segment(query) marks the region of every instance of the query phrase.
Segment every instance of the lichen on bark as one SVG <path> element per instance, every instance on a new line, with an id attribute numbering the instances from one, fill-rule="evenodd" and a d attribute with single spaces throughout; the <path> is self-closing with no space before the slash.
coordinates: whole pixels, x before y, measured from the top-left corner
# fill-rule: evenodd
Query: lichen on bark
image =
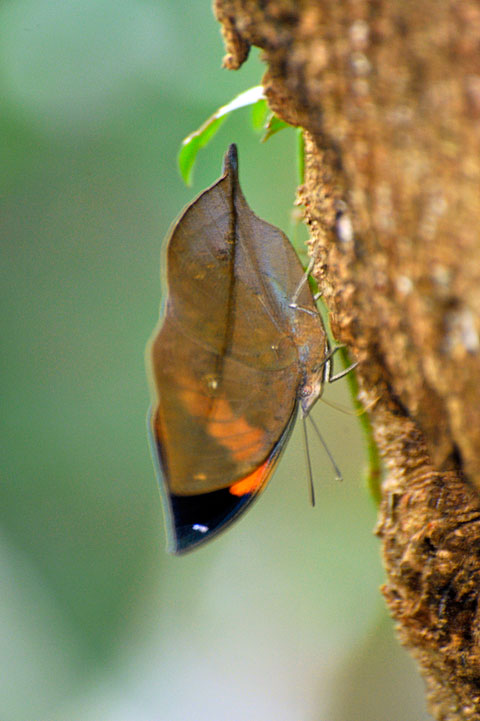
<path id="1" fill-rule="evenodd" d="M 357 360 L 360 397 L 367 408 L 387 472 L 383 486 L 378 525 L 387 576 L 383 594 L 398 624 L 399 636 L 417 660 L 426 682 L 431 714 L 444 720 L 480 718 L 480 627 L 477 608 L 480 582 L 480 245 L 480 12 L 477 0 L 407 3 L 402 0 L 256 0 L 215 0 L 215 13 L 224 30 L 228 67 L 239 68 L 252 44 L 261 47 L 267 68 L 263 83 L 271 108 L 283 119 L 306 130 L 306 176 L 298 194 L 311 235 L 310 250 L 316 260 L 314 272 L 330 310 L 335 337 L 346 343 Z"/>

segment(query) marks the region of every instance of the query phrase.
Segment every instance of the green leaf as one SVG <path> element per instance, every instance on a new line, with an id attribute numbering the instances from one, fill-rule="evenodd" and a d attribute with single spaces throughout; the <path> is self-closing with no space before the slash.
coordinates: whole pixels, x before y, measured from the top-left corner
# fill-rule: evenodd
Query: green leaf
<path id="1" fill-rule="evenodd" d="M 238 95 L 231 101 L 227 104 L 221 107 L 204 122 L 201 127 L 186 137 L 183 141 L 178 157 L 178 162 L 180 173 L 184 181 L 187 185 L 191 185 L 194 165 L 198 151 L 207 144 L 216 133 L 227 116 L 233 111 L 246 106 L 255 104 L 264 98 L 263 86 L 255 86 Z"/>
<path id="2" fill-rule="evenodd" d="M 217 132 L 227 116 L 217 117 L 213 116 L 196 131 L 185 138 L 182 144 L 178 157 L 178 164 L 181 176 L 187 186 L 192 185 L 193 170 L 197 154 L 200 149 L 206 145 Z"/>
<path id="3" fill-rule="evenodd" d="M 252 105 L 251 118 L 252 126 L 254 130 L 259 132 L 264 129 L 265 125 L 267 121 L 267 117 L 269 113 L 268 107 L 265 99 L 261 99 Z"/>
<path id="4" fill-rule="evenodd" d="M 305 179 L 305 147 L 303 129 L 301 128 L 297 128 L 297 166 L 298 180 L 299 184 L 303 184 Z"/>
<path id="5" fill-rule="evenodd" d="M 354 373 L 348 373 L 346 377 L 349 387 L 354 407 L 366 440 L 367 449 L 368 465 L 366 472 L 367 485 L 372 496 L 378 506 L 381 500 L 381 484 L 383 472 L 381 459 L 377 445 L 374 438 L 373 431 L 368 414 L 366 410 L 358 398 L 359 394 L 358 382 Z M 339 352 L 342 358 L 345 367 L 349 367 L 351 363 L 347 350 L 342 347 Z"/>
<path id="6" fill-rule="evenodd" d="M 270 137 L 281 130 L 285 128 L 292 127 L 291 125 L 282 120 L 277 116 L 273 112 L 269 117 L 265 127 L 265 132 L 262 138 L 262 142 L 266 142 Z"/>

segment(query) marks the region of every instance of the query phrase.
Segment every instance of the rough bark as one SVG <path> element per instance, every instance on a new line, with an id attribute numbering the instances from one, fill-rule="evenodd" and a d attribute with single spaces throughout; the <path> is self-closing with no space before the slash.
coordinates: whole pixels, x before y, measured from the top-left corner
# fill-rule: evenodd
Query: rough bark
<path id="1" fill-rule="evenodd" d="M 431 713 L 439 720 L 480 719 L 480 632 L 478 602 L 480 583 L 480 311 L 480 6 L 477 0 L 425 0 L 415 3 L 400 0 L 216 0 L 215 11 L 223 29 L 227 49 L 226 66 L 239 68 L 253 44 L 263 49 L 267 70 L 263 81 L 271 108 L 283 119 L 306 130 L 306 178 L 298 193 L 311 233 L 311 251 L 316 259 L 314 272 L 331 312 L 335 336 L 347 345 L 358 362 L 359 395 L 366 406 L 387 471 L 383 486 L 378 527 L 387 574 L 384 595 L 397 623 L 400 638 L 418 661 L 426 683 Z"/>

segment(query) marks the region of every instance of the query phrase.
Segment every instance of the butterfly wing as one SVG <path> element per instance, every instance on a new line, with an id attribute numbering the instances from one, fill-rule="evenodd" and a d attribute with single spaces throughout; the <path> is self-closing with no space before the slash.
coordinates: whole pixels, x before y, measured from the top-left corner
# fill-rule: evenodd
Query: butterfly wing
<path id="1" fill-rule="evenodd" d="M 301 371 L 289 302 L 303 274 L 298 258 L 283 233 L 255 216 L 246 203 L 239 186 L 235 159 L 227 156 L 226 170 L 223 177 L 189 206 L 172 231 L 167 250 L 167 277 L 168 293 L 162 325 L 152 344 L 152 366 L 157 399 L 152 415 L 152 435 L 171 518 L 173 551 L 181 552 L 211 537 L 238 515 L 258 493 L 269 478 L 290 430 L 295 414 Z M 308 291 L 304 302 L 314 304 Z"/>
<path id="2" fill-rule="evenodd" d="M 181 554 L 191 550 L 211 539 L 231 524 L 257 498 L 259 493 L 266 484 L 274 470 L 284 448 L 294 424 L 296 413 L 295 409 L 282 435 L 271 450 L 270 454 L 260 466 L 249 476 L 228 487 L 208 492 L 200 492 L 194 495 L 178 495 L 171 492 L 167 483 L 160 483 L 163 497 L 168 532 L 169 548 L 170 553 Z M 152 424 L 152 431 L 149 435 L 153 455 L 156 460 L 158 476 L 165 479 L 165 465 L 162 460 L 165 445 L 155 433 L 154 424 Z"/>

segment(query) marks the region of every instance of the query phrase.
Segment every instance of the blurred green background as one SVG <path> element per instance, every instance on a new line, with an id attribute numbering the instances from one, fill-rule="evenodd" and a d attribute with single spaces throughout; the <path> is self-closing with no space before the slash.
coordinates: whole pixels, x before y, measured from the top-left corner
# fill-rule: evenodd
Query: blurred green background
<path id="1" fill-rule="evenodd" d="M 193 190 L 184 187 L 175 168 L 180 140 L 235 94 L 260 82 L 263 68 L 256 51 L 238 74 L 220 69 L 223 50 L 219 30 L 207 2 L 135 0 L 18 0 L 0 5 L 1 182 L 2 408 L 2 456 L 0 486 L 0 721 L 183 721 L 187 719 L 224 721 L 405 721 L 426 719 L 422 685 L 407 654 L 399 648 L 379 592 L 382 576 L 378 542 L 374 537 L 375 507 L 363 485 L 364 453 L 356 419 L 319 403 L 315 415 L 344 474 L 344 483 L 337 483 L 320 447 L 312 440 L 317 486 L 317 508 L 311 509 L 300 434 L 296 432 L 267 491 L 241 522 L 204 549 L 180 559 L 166 556 L 164 523 L 145 432 L 148 391 L 144 368 L 144 346 L 156 323 L 160 298 L 159 249 L 172 221 L 191 198 L 219 176 L 224 149 L 233 141 L 239 144 L 241 179 L 246 196 L 257 214 L 296 236 L 291 217 L 295 186 L 295 132 L 287 130 L 262 145 L 249 128 L 247 109 L 228 120 L 211 146 L 200 153 Z M 326 397 L 348 404 L 346 388 L 340 383 Z"/>

